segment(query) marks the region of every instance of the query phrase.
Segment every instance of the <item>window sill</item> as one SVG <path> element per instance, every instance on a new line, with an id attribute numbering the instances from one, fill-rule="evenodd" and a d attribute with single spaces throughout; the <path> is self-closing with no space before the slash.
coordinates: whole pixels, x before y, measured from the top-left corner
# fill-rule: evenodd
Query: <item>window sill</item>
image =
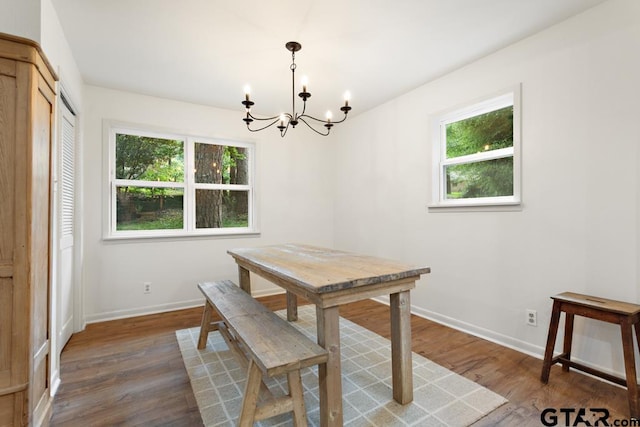
<path id="1" fill-rule="evenodd" d="M 468 203 L 450 203 L 433 204 L 428 206 L 428 211 L 431 212 L 505 212 L 523 211 L 522 202 L 503 202 L 481 203 L 468 202 Z"/>
<path id="2" fill-rule="evenodd" d="M 144 234 L 134 233 L 128 234 L 108 235 L 101 238 L 105 242 L 140 241 L 146 241 L 150 240 L 157 241 L 194 240 L 199 239 L 218 239 L 241 238 L 251 238 L 260 237 L 261 233 L 258 231 L 251 230 L 253 231 L 239 231 L 217 232 L 213 233 L 209 232 L 178 232 L 170 234 L 158 234 L 154 233 Z"/>

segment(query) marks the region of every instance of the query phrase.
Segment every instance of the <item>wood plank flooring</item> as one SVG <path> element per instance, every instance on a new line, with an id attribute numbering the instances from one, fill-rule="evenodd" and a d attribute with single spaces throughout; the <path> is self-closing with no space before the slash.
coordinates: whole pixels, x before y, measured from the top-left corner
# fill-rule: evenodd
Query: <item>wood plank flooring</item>
<path id="1" fill-rule="evenodd" d="M 63 351 L 61 361 L 61 385 L 54 399 L 52 426 L 198 426 L 202 423 L 175 336 L 175 330 L 199 325 L 202 309 L 198 308 L 88 325 L 87 329 L 73 336 Z M 543 361 L 412 315 L 413 351 L 506 397 L 510 402 L 476 423 L 475 426 L 540 426 L 540 412 L 546 408 L 607 408 L 611 414 L 610 422 L 615 419 L 628 419 L 626 390 L 576 372 L 564 373 L 558 365 L 552 368 L 549 384 L 545 386 L 538 381 Z M 340 307 L 341 315 L 385 337 L 389 337 L 389 307 L 373 301 L 364 301 Z M 272 310 L 286 308 L 285 296 L 280 295 L 259 299 Z M 586 417 L 593 423 L 595 419 L 588 410 Z"/>

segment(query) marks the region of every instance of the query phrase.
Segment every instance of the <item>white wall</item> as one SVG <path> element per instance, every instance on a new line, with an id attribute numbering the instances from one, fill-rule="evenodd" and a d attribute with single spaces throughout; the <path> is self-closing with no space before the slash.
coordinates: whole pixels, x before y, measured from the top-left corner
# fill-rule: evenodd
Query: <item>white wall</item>
<path id="1" fill-rule="evenodd" d="M 332 247 L 333 209 L 331 187 L 327 181 L 332 158 L 325 139 L 310 136 L 302 129 L 291 130 L 285 139 L 281 139 L 275 128 L 253 134 L 247 131 L 241 119 L 241 109 L 230 111 L 91 86 L 85 86 L 85 143 L 83 184 L 84 188 L 84 285 L 87 321 L 94 321 L 201 304 L 202 300 L 195 284 L 202 280 L 227 278 L 237 281 L 237 267 L 226 251 L 231 248 L 290 242 L 303 242 Z M 260 236 L 224 238 L 209 237 L 156 240 L 103 241 L 101 224 L 105 209 L 103 147 L 103 123 L 105 119 L 141 124 L 198 135 L 228 138 L 255 142 L 257 159 L 256 182 Z M 259 295 L 282 290 L 266 282 L 255 280 L 254 293 Z M 152 282 L 152 293 L 143 294 L 143 282 Z M 308 138 L 301 142 L 300 136 Z"/>
<path id="2" fill-rule="evenodd" d="M 26 38 L 36 42 L 40 43 L 41 39 L 41 0 L 0 0 L 0 32 L 14 35 Z"/>
<path id="3" fill-rule="evenodd" d="M 42 21 L 41 30 L 42 38 L 40 42 L 42 48 L 53 67 L 58 75 L 60 83 L 64 88 L 67 97 L 74 104 L 74 108 L 80 113 L 82 109 L 82 100 L 83 80 L 65 36 L 56 12 L 50 0 L 41 0 L 41 5 Z"/>
<path id="4" fill-rule="evenodd" d="M 338 163 L 335 190 L 335 246 L 430 266 L 433 272 L 420 281 L 412 297 L 414 312 L 539 356 L 543 353 L 552 302 L 548 297 L 567 290 L 634 302 L 639 301 L 639 171 L 640 28 L 640 2 L 633 0 L 612 0 L 363 114 L 346 123 L 333 146 Z M 432 169 L 430 119 L 439 112 L 461 105 L 522 82 L 523 208 L 518 212 L 434 212 L 427 209 L 431 197 Z M 573 356 L 619 373 L 624 372 L 619 327 L 590 320 L 576 319 Z M 538 310 L 538 328 L 525 325 L 525 309 Z"/>

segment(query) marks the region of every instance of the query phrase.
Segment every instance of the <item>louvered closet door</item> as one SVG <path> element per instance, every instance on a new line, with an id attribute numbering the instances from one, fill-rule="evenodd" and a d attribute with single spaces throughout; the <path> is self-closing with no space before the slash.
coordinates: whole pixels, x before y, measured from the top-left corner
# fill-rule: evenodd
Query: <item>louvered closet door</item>
<path id="1" fill-rule="evenodd" d="M 59 322 L 57 330 L 59 334 L 58 349 L 61 350 L 72 335 L 74 320 L 74 224 L 75 202 L 75 160 L 76 142 L 75 117 L 73 113 L 64 102 L 61 109 L 60 144 L 58 194 L 58 229 L 59 235 L 58 272 L 59 290 L 58 294 Z"/>
<path id="2" fill-rule="evenodd" d="M 32 145 L 28 168 L 30 172 L 31 188 L 30 200 L 31 212 L 31 229 L 27 236 L 31 246 L 29 254 L 31 261 L 28 271 L 31 284 L 31 359 L 29 363 L 31 374 L 29 381 L 29 425 L 41 425 L 43 420 L 48 419 L 51 411 L 49 389 L 49 374 L 51 350 L 50 328 L 51 311 L 50 288 L 51 278 L 50 274 L 51 218 L 51 152 L 55 98 L 55 94 L 39 75 L 36 68 L 31 65 L 18 64 L 18 67 L 29 67 L 32 81 L 37 84 L 37 92 L 33 92 Z M 13 306 L 18 311 L 25 307 Z"/>

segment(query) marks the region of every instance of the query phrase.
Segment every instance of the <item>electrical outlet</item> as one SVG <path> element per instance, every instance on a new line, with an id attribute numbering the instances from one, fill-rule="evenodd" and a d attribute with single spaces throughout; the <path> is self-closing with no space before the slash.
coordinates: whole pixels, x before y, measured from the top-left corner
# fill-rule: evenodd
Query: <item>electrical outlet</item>
<path id="1" fill-rule="evenodd" d="M 143 285 L 143 293 L 146 294 L 150 294 L 151 292 L 151 282 L 144 282 Z"/>
<path id="2" fill-rule="evenodd" d="M 535 310 L 527 309 L 526 312 L 526 321 L 527 325 L 532 326 L 537 326 L 537 311 Z"/>

